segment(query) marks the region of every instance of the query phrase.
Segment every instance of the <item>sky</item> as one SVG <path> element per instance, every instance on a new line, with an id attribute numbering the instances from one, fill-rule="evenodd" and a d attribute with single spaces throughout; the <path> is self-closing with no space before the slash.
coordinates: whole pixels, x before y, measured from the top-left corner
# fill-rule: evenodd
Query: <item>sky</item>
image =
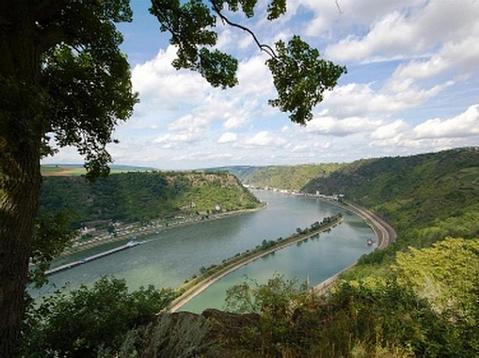
<path id="1" fill-rule="evenodd" d="M 122 46 L 131 65 L 133 89 L 139 93 L 140 103 L 136 105 L 131 119 L 119 125 L 113 135 L 121 142 L 108 147 L 115 163 L 146 166 L 164 169 L 188 169 L 230 165 L 258 165 L 336 162 L 347 162 L 362 158 L 416 154 L 458 147 L 479 145 L 479 27 L 479 0 L 409 0 L 287 0 L 288 13 L 276 21 L 266 21 L 265 11 L 268 1 L 258 0 L 254 18 L 248 19 L 236 14 L 227 15 L 253 29 L 262 42 L 272 44 L 279 39 L 287 40 L 297 34 L 320 51 L 322 58 L 347 66 L 348 73 L 342 76 L 337 87 L 325 95 L 324 101 L 314 108 L 314 118 L 305 127 L 292 123 L 286 114 L 268 105 L 268 100 L 276 96 L 270 73 L 264 63 L 268 56 L 261 53 L 247 33 L 218 23 L 218 48 L 235 56 L 239 61 L 238 77 L 239 83 L 235 88 L 224 90 L 213 88 L 197 73 L 186 70 L 177 71 L 171 65 L 177 50 L 169 44 L 169 34 L 160 32 L 157 19 L 148 13 L 149 0 L 131 0 L 134 17 L 132 23 L 118 25 L 125 38 Z M 53 157 L 45 159 L 43 163 L 83 163 L 75 148 L 65 148 Z"/>

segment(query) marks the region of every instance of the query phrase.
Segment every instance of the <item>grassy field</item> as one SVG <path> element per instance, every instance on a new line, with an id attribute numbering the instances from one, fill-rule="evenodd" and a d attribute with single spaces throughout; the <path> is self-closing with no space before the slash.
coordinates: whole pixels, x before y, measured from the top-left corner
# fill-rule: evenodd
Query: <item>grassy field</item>
<path id="1" fill-rule="evenodd" d="M 86 174 L 86 169 L 81 165 L 57 164 L 50 164 L 46 165 L 41 165 L 41 172 L 42 176 L 80 176 Z M 112 165 L 110 169 L 110 174 L 115 174 L 127 172 L 142 172 L 151 170 L 154 168 L 120 165 Z"/>

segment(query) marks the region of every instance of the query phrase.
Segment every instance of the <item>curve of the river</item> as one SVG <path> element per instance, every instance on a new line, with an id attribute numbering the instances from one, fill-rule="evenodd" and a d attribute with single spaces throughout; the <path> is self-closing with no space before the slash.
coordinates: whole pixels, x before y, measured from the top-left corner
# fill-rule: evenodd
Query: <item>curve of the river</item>
<path id="1" fill-rule="evenodd" d="M 311 284 L 316 284 L 353 263 L 363 254 L 371 251 L 375 248 L 366 244 L 367 240 L 374 237 L 374 233 L 362 219 L 346 210 L 316 199 L 255 190 L 257 197 L 268 204 L 265 209 L 252 213 L 172 229 L 150 237 L 147 243 L 50 276 L 50 284 L 41 289 L 31 292 L 35 296 L 45 295 L 68 283 L 68 287 L 76 287 L 82 284 L 91 284 L 104 275 L 113 275 L 119 278 L 124 278 L 131 289 L 152 284 L 158 287 L 177 287 L 187 278 L 198 272 L 200 267 L 218 263 L 227 258 L 260 244 L 263 240 L 289 236 L 298 227 L 306 227 L 326 216 L 331 216 L 339 212 L 343 213 L 344 222 L 332 231 L 298 246 L 294 245 L 275 254 L 258 260 L 224 277 L 187 304 L 182 309 L 198 312 L 207 307 L 222 307 L 227 287 L 241 281 L 245 274 L 259 281 L 264 281 L 276 272 L 283 274 L 287 277 L 302 279 L 309 277 Z M 57 264 L 80 259 L 116 246 L 123 245 L 124 241 L 96 248 L 59 260 Z M 215 300 L 210 300 L 212 292 Z"/>

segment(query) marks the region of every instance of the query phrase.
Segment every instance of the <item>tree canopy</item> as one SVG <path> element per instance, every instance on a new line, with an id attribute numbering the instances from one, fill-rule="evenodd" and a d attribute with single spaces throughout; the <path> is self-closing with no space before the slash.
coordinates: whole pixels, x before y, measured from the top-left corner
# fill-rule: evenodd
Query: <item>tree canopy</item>
<path id="1" fill-rule="evenodd" d="M 41 182 L 40 169 L 40 158 L 54 153 L 58 147 L 74 146 L 84 158 L 88 177 L 93 178 L 108 173 L 111 159 L 106 146 L 115 140 L 112 133 L 116 125 L 130 117 L 138 97 L 133 91 L 128 60 L 120 48 L 123 38 L 116 23 L 132 21 L 132 13 L 129 0 L 17 0 L 0 2 L 0 119 L 0 317 L 0 355 L 13 356 L 16 349 L 24 307 L 23 293 L 28 279 L 28 265 L 32 255 L 43 264 L 52 253 L 39 252 L 34 240 L 45 240 L 45 224 L 38 223 L 37 215 Z M 230 20 L 225 11 L 236 13 L 241 12 L 248 18 L 254 15 L 257 0 L 152 0 L 150 11 L 159 21 L 161 31 L 170 33 L 170 43 L 177 47 L 177 56 L 172 66 L 198 71 L 212 86 L 225 88 L 235 86 L 238 61 L 234 57 L 215 48 L 218 36 L 217 27 L 219 21 L 249 33 L 261 50 L 268 54 L 269 58 L 266 62 L 272 73 L 278 96 L 269 103 L 289 113 L 292 121 L 303 124 L 312 118 L 312 107 L 322 100 L 324 91 L 332 88 L 345 69 L 320 58 L 318 52 L 296 36 L 287 43 L 279 42 L 272 46 L 260 43 L 253 31 Z M 272 21 L 286 12 L 286 0 L 271 0 L 267 7 L 267 18 Z M 67 239 L 62 222 L 54 231 L 62 235 L 62 243 Z M 55 252 L 61 249 L 56 245 L 46 245 Z M 35 236 L 36 229 L 42 232 Z"/>
<path id="2" fill-rule="evenodd" d="M 290 120 L 296 123 L 303 124 L 312 119 L 312 111 L 315 105 L 322 101 L 324 91 L 333 89 L 340 76 L 347 70 L 343 67 L 322 59 L 318 50 L 311 47 L 298 36 L 294 36 L 286 43 L 280 40 L 273 46 L 261 42 L 252 30 L 231 20 L 225 13 L 225 9 L 232 13 L 241 13 L 248 18 L 254 17 L 257 0 L 212 0 L 208 1 L 192 0 L 184 2 L 177 0 L 152 0 L 150 11 L 160 21 L 160 30 L 170 34 L 170 44 L 177 46 L 177 57 L 173 62 L 173 66 L 178 69 L 189 69 L 199 72 L 212 86 L 225 88 L 235 86 L 238 82 L 236 75 L 238 64 L 237 58 L 213 48 L 217 43 L 218 34 L 216 28 L 219 21 L 230 26 L 246 32 L 251 35 L 257 47 L 268 55 L 266 63 L 272 74 L 277 93 L 277 98 L 270 100 L 270 104 L 284 112 L 290 113 Z M 270 0 L 267 9 L 267 20 L 275 20 L 286 12 L 286 0 Z"/>

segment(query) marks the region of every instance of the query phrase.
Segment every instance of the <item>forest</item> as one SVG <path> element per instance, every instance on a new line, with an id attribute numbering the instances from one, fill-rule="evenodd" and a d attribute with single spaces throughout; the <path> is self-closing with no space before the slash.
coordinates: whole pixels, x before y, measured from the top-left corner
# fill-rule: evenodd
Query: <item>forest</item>
<path id="1" fill-rule="evenodd" d="M 256 208 L 259 204 L 258 200 L 247 190 L 243 187 L 236 177 L 224 172 L 219 173 L 183 172 L 153 172 L 133 172 L 113 174 L 105 178 L 100 178 L 93 183 L 86 180 L 84 176 L 58 176 L 44 177 L 40 200 L 40 212 L 45 215 L 52 216 L 62 212 L 69 217 L 73 228 L 79 228 L 82 224 L 103 221 L 111 221 L 132 222 L 171 217 L 182 214 L 209 213 L 215 211 L 217 204 L 222 211 L 229 211 Z"/>
<path id="2" fill-rule="evenodd" d="M 264 188 L 268 187 L 293 191 L 299 191 L 312 180 L 317 178 L 326 176 L 344 166 L 344 164 L 338 163 L 325 163 L 321 164 L 310 164 L 263 166 L 230 166 L 208 169 L 208 171 L 226 171 L 231 173 L 238 177 L 244 184 L 250 185 L 256 187 Z"/>
<path id="3" fill-rule="evenodd" d="M 122 319 L 125 329 L 103 338 L 93 337 L 96 346 L 88 346 L 91 332 L 106 332 L 115 318 L 105 312 L 99 312 L 102 319 L 90 327 L 75 328 L 68 340 L 58 340 L 59 330 L 65 323 L 61 318 L 70 310 L 77 312 L 94 306 L 94 297 L 103 296 L 103 289 L 117 290 L 125 300 L 130 297 L 122 281 L 104 280 L 91 289 L 83 287 L 69 296 L 62 294 L 53 296 L 43 305 L 31 312 L 32 340 L 27 341 L 26 351 L 48 349 L 74 356 L 79 352 L 92 356 L 101 353 L 107 357 L 117 354 L 121 356 L 155 356 L 153 352 L 169 356 L 186 354 L 192 350 L 198 354 L 210 357 L 279 357 L 476 357 L 479 352 L 479 285 L 478 207 L 479 188 L 477 184 L 479 165 L 477 148 L 465 148 L 408 157 L 370 159 L 352 163 L 324 178 L 319 178 L 308 184 L 304 190 L 320 190 L 326 193 L 344 193 L 346 200 L 354 200 L 377 211 L 393 224 L 398 234 L 397 241 L 387 248 L 362 257 L 357 265 L 343 274 L 327 296 L 315 296 L 304 283 L 275 275 L 264 284 L 248 281 L 228 289 L 226 311 L 207 310 L 200 315 L 183 312 L 161 315 L 158 319 L 146 314 L 144 322 L 138 324 L 138 313 L 131 312 Z M 163 290 L 160 297 L 149 293 L 140 307 L 164 308 L 176 297 L 171 291 Z M 124 309 L 119 305 L 111 308 L 115 311 Z"/>

